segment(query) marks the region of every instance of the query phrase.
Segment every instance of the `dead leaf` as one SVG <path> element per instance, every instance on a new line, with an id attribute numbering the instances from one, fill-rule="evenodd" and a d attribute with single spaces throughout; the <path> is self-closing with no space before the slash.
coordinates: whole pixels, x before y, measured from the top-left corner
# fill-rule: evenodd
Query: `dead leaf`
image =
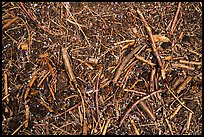
<path id="1" fill-rule="evenodd" d="M 164 36 L 160 35 L 153 35 L 153 38 L 155 42 L 169 42 L 170 40 L 170 39 Z"/>

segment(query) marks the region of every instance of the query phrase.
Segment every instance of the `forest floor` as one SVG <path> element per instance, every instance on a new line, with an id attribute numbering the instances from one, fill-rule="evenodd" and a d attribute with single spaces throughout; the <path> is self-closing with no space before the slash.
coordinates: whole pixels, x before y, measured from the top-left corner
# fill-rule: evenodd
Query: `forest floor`
<path id="1" fill-rule="evenodd" d="M 52 135 L 56 134 L 71 135 L 89 134 L 96 135 L 103 134 L 114 135 L 160 135 L 164 134 L 189 135 L 202 135 L 202 3 L 196 2 L 119 2 L 55 2 L 24 2 L 2 2 L 2 135 Z"/>

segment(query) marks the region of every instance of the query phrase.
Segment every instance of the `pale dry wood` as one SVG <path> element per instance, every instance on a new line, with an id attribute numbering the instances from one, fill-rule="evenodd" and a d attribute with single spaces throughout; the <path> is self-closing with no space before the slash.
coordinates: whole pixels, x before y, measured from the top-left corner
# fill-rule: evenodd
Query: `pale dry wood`
<path id="1" fill-rule="evenodd" d="M 190 127 L 190 123 L 192 118 L 193 113 L 189 112 L 189 114 L 187 120 L 186 131 L 188 131 Z"/>
<path id="2" fill-rule="evenodd" d="M 26 117 L 25 128 L 29 127 L 28 126 L 30 114 L 30 108 L 28 104 L 27 106 L 27 102 L 26 100 L 25 107 L 25 113 Z"/>
<path id="3" fill-rule="evenodd" d="M 202 65 L 202 62 L 191 61 L 183 60 L 179 60 L 179 62 L 185 64 L 198 65 Z"/>
<path id="4" fill-rule="evenodd" d="M 195 68 L 190 66 L 187 66 L 183 64 L 171 64 L 173 68 L 183 68 L 191 70 L 195 70 Z"/>
<path id="5" fill-rule="evenodd" d="M 7 73 L 4 73 L 4 85 L 5 95 L 4 99 L 6 96 L 6 102 L 9 103 L 9 98 L 8 97 L 9 93 L 8 88 L 8 84 Z"/>
<path id="6" fill-rule="evenodd" d="M 69 59 L 70 59 L 68 53 L 67 54 L 67 49 L 66 48 L 62 48 L 62 55 L 64 60 L 65 66 L 67 70 L 68 75 L 70 79 L 70 81 L 71 81 L 75 82 L 76 80 L 75 76 L 72 69 Z"/>
<path id="7" fill-rule="evenodd" d="M 174 111 L 169 117 L 169 119 L 172 119 L 179 111 L 182 107 L 182 105 L 178 105 L 178 106 Z"/>
<path id="8" fill-rule="evenodd" d="M 112 119 L 108 119 L 105 125 L 103 130 L 102 135 L 105 135 L 107 131 L 107 129 L 111 120 Z"/>
<path id="9" fill-rule="evenodd" d="M 133 126 L 134 130 L 136 135 L 140 135 L 138 128 L 136 126 L 134 121 L 131 117 L 130 115 L 129 119 L 130 117 L 130 121 Z"/>

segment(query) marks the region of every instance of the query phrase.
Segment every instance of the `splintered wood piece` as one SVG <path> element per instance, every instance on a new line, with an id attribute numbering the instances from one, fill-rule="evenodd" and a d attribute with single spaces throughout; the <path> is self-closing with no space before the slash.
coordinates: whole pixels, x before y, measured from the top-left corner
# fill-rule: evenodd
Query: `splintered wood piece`
<path id="1" fill-rule="evenodd" d="M 190 77 L 186 77 L 188 78 L 179 86 L 177 90 L 177 94 L 179 94 L 186 86 L 192 79 L 192 77 L 188 76 Z"/>
<path id="2" fill-rule="evenodd" d="M 150 109 L 145 103 L 146 102 L 143 101 L 139 102 L 140 107 L 147 113 L 150 118 L 154 121 L 156 120 L 156 118 L 154 114 Z"/>
<path id="3" fill-rule="evenodd" d="M 24 100 L 26 100 L 29 94 L 30 89 L 32 86 L 34 82 L 37 78 L 36 74 L 37 72 L 38 71 L 34 71 L 32 75 L 32 77 L 29 83 L 28 83 L 26 91 L 25 90 Z"/>
<path id="4" fill-rule="evenodd" d="M 120 65 L 117 70 L 115 74 L 115 76 L 113 80 L 113 81 L 115 84 L 118 80 L 123 70 L 123 69 L 125 66 L 130 60 L 134 55 L 135 54 L 137 53 L 142 46 L 142 45 L 138 46 L 134 49 L 134 50 L 129 53 Z"/>
<path id="5" fill-rule="evenodd" d="M 72 69 L 69 59 L 70 59 L 68 53 L 67 54 L 67 49 L 66 48 L 62 48 L 62 55 L 64 60 L 65 66 L 67 70 L 68 75 L 70 79 L 70 81 L 71 81 L 75 82 L 76 80 L 75 76 Z"/>
<path id="6" fill-rule="evenodd" d="M 162 35 L 153 35 L 153 38 L 155 42 L 170 42 L 170 39 L 169 38 Z"/>
<path id="7" fill-rule="evenodd" d="M 163 79 L 167 78 L 166 77 L 165 74 L 165 70 L 163 66 L 163 64 L 160 57 L 158 52 L 156 48 L 156 46 L 152 33 L 151 29 L 148 24 L 146 20 L 140 10 L 137 8 L 137 12 L 142 20 L 142 21 L 144 24 L 148 33 L 152 44 L 151 43 L 153 51 L 153 52 L 155 55 L 157 59 L 159 65 L 161 69 L 161 74 Z"/>

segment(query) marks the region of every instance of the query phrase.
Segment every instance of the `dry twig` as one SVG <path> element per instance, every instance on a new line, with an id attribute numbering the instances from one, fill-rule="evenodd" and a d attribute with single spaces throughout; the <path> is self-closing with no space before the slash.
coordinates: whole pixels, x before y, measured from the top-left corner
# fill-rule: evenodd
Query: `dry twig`
<path id="1" fill-rule="evenodd" d="M 162 90 L 158 90 L 158 91 L 153 92 L 146 96 L 145 96 L 138 100 L 134 103 L 132 104 L 130 108 L 126 111 L 123 117 L 121 118 L 119 126 L 121 126 L 126 117 L 137 104 L 142 101 L 157 93 L 162 92 Z"/>
<path id="2" fill-rule="evenodd" d="M 165 79 L 166 78 L 165 74 L 165 70 L 162 63 L 161 59 L 156 48 L 155 42 L 153 37 L 151 29 L 148 24 L 146 20 L 139 9 L 137 9 L 137 12 L 140 16 L 142 20 L 142 21 L 144 24 L 146 28 L 150 38 L 152 44 L 152 48 L 155 55 L 157 59 L 159 65 L 161 69 L 162 78 Z"/>
<path id="3" fill-rule="evenodd" d="M 126 57 L 118 68 L 115 74 L 115 76 L 113 80 L 113 81 L 115 84 L 118 80 L 123 70 L 123 69 L 125 66 L 134 55 L 135 54 L 137 53 L 142 46 L 143 45 L 141 45 L 137 47 L 126 56 L 128 57 Z"/>

